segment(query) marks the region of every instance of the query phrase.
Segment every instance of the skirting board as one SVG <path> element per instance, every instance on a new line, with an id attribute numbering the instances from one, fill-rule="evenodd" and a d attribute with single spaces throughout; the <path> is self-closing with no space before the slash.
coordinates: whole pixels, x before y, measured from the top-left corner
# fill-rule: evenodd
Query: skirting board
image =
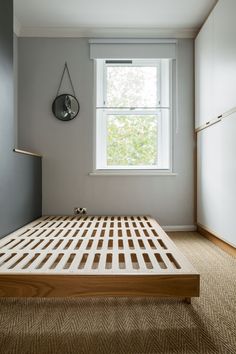
<path id="1" fill-rule="evenodd" d="M 235 257 L 236 257 L 236 248 L 228 243 L 217 236 L 211 231 L 204 226 L 198 223 L 197 226 L 197 230 L 200 234 L 208 239 L 220 248 L 229 254 Z"/>
<path id="2" fill-rule="evenodd" d="M 192 232 L 190 231 L 195 231 L 197 230 L 197 226 L 195 225 L 167 225 L 165 226 L 160 226 L 165 230 L 163 231 L 170 232 L 176 232 L 187 231 Z"/>

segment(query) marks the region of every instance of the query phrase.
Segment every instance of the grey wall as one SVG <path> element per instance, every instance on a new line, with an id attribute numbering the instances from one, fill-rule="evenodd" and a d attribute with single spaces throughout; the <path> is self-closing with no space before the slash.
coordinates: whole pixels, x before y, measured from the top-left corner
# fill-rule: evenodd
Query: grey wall
<path id="1" fill-rule="evenodd" d="M 13 44 L 13 70 L 14 90 L 14 139 L 15 147 L 19 146 L 18 145 L 18 38 L 14 33 Z"/>
<path id="2" fill-rule="evenodd" d="M 194 148 L 193 125 L 193 40 L 180 40 L 178 47 L 178 114 L 179 118 L 178 131 L 174 133 L 174 169 L 178 176 L 89 176 L 93 166 L 93 136 L 94 84 L 93 61 L 89 59 L 89 51 L 88 38 L 79 39 L 19 38 L 19 144 L 21 148 L 36 150 L 43 154 L 43 214 L 71 214 L 74 206 L 86 206 L 90 214 L 150 214 L 157 218 L 162 225 L 192 225 L 194 221 L 194 171 L 193 154 Z M 66 60 L 71 71 L 73 81 L 81 106 L 81 110 L 78 117 L 70 122 L 62 122 L 55 119 L 51 112 L 51 105 L 57 90 L 63 66 Z"/>
<path id="3" fill-rule="evenodd" d="M 0 99 L 0 237 L 1 237 L 27 223 L 41 214 L 41 159 L 17 154 L 13 152 L 15 140 L 14 94 L 13 75 L 13 3 L 9 0 L 0 1 L 0 90 L 1 94 Z"/>

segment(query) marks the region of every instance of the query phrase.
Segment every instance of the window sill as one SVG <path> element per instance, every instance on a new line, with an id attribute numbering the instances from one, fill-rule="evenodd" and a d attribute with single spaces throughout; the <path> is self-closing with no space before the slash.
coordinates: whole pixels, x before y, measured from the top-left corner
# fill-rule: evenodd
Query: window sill
<path id="1" fill-rule="evenodd" d="M 168 171 L 163 171 L 145 170 L 142 171 L 138 170 L 126 170 L 128 171 L 122 170 L 115 170 L 117 171 L 111 170 L 97 170 L 93 172 L 90 172 L 89 175 L 92 176 L 176 176 L 179 174 Z"/>

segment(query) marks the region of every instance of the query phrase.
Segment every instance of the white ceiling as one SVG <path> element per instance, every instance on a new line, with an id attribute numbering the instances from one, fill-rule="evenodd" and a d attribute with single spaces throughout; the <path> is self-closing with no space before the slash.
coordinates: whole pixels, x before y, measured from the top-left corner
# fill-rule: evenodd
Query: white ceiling
<path id="1" fill-rule="evenodd" d="M 217 1 L 218 0 L 14 0 L 15 12 L 15 25 L 20 35 L 37 35 L 37 33 L 58 32 L 62 33 L 69 29 L 71 33 L 80 31 L 80 34 L 88 32 L 98 31 L 102 29 L 116 29 L 117 33 L 125 34 L 125 31 L 130 33 L 135 30 L 143 33 L 147 35 L 149 32 L 154 34 L 155 31 L 164 32 L 178 31 L 182 30 L 192 32 L 198 30 Z"/>

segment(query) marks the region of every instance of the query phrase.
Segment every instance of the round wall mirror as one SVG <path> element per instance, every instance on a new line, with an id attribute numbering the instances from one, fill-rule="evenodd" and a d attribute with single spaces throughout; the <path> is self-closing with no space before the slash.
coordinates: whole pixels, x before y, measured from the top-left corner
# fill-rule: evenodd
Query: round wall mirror
<path id="1" fill-rule="evenodd" d="M 53 113 L 56 118 L 63 121 L 68 121 L 73 119 L 78 115 L 80 108 L 79 102 L 78 101 L 75 96 L 68 94 L 63 94 L 56 97 L 53 103 L 52 108 Z"/>

